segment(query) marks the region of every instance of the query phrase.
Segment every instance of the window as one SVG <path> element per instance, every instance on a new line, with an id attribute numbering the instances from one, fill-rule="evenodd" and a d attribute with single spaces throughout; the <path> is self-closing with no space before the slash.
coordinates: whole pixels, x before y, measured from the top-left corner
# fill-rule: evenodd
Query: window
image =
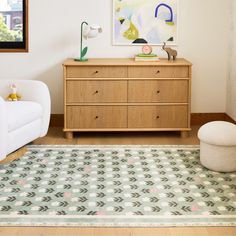
<path id="1" fill-rule="evenodd" d="M 28 52 L 28 0 L 0 0 L 0 52 Z"/>

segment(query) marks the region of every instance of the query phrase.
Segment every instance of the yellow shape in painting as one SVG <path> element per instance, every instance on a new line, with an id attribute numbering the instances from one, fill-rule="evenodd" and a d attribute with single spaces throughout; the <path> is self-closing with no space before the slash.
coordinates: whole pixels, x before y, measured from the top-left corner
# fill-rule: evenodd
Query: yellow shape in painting
<path id="1" fill-rule="evenodd" d="M 130 22 L 130 26 L 128 30 L 124 32 L 123 36 L 129 40 L 134 40 L 138 38 L 139 34 L 138 30 L 132 22 Z"/>
<path id="2" fill-rule="evenodd" d="M 116 12 L 120 12 L 121 8 L 119 6 L 117 9 L 116 7 Z"/>
<path id="3" fill-rule="evenodd" d="M 170 26 L 174 26 L 174 22 L 166 22 L 166 24 Z"/>

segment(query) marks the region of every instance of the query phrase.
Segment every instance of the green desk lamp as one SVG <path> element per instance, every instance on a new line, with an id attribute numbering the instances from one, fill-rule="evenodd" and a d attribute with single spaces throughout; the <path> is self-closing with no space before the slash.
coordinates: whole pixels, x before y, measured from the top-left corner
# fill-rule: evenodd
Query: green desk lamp
<path id="1" fill-rule="evenodd" d="M 90 25 L 86 22 L 85 21 L 81 23 L 81 33 L 80 50 L 80 56 L 81 57 L 73 59 L 76 61 L 86 61 L 89 59 L 85 58 L 85 57 L 87 53 L 88 49 L 88 47 L 84 47 L 83 49 L 83 38 L 87 39 L 89 38 L 93 38 L 97 37 L 98 33 L 100 33 L 102 32 L 102 28 L 100 26 L 96 25 Z M 86 25 L 85 29 L 84 26 L 84 25 Z"/>

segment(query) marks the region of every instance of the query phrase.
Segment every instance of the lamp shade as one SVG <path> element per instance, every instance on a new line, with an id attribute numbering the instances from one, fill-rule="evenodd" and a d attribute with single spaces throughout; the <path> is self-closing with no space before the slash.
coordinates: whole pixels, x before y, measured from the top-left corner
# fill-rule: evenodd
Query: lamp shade
<path id="1" fill-rule="evenodd" d="M 96 25 L 86 25 L 88 26 L 84 27 L 83 33 L 83 37 L 86 39 L 90 38 L 94 38 L 97 37 L 98 33 L 101 33 L 102 32 L 102 28 L 100 26 Z"/>

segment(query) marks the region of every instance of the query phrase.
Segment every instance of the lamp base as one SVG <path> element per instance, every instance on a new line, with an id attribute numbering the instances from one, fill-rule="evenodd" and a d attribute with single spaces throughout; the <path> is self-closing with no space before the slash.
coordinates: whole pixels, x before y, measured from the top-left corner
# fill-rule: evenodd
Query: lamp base
<path id="1" fill-rule="evenodd" d="M 78 61 L 85 62 L 89 60 L 86 58 L 74 58 L 74 61 Z"/>

